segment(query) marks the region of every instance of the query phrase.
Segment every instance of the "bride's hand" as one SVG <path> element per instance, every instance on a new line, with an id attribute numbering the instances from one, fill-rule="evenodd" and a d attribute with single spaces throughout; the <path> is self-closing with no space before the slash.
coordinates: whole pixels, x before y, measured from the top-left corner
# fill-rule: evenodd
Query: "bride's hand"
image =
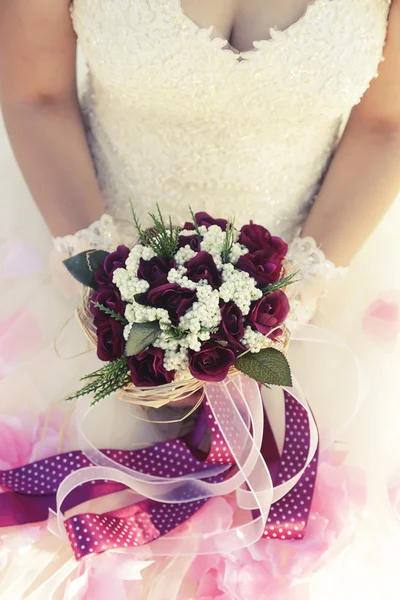
<path id="1" fill-rule="evenodd" d="M 204 394 L 203 389 L 195 392 L 189 396 L 182 399 L 171 402 L 168 406 L 172 408 L 187 408 L 189 409 L 195 407 L 197 403 L 201 400 Z"/>
<path id="2" fill-rule="evenodd" d="M 329 260 L 325 256 L 312 237 L 296 237 L 290 245 L 287 257 L 292 272 L 296 273 L 296 283 L 290 285 L 287 291 L 291 306 L 291 311 L 288 319 L 293 325 L 307 323 L 311 321 L 317 312 L 319 303 L 328 293 L 330 289 L 342 280 L 346 274 L 348 269 L 344 267 L 337 267 Z"/>
<path id="3" fill-rule="evenodd" d="M 87 228 L 69 235 L 54 238 L 54 244 L 53 251 L 50 258 L 50 265 L 54 279 L 62 292 L 68 298 L 80 292 L 81 285 L 76 282 L 69 273 L 63 264 L 63 261 L 82 252 L 92 249 L 105 250 L 111 252 L 115 250 L 119 244 L 125 244 L 132 248 L 136 241 L 136 234 L 132 223 L 125 220 L 115 219 L 104 213 L 99 220 L 94 222 Z"/>

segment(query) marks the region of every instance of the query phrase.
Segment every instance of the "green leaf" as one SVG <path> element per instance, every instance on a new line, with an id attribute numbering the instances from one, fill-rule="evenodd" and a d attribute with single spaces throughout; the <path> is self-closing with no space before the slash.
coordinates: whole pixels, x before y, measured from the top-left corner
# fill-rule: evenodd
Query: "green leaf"
<path id="1" fill-rule="evenodd" d="M 62 261 L 67 269 L 76 280 L 86 286 L 96 289 L 97 285 L 94 277 L 95 271 L 99 269 L 103 264 L 105 259 L 109 253 L 102 250 L 88 250 Z"/>
<path id="2" fill-rule="evenodd" d="M 237 369 L 256 381 L 265 385 L 284 386 L 292 386 L 292 378 L 289 364 L 283 353 L 274 348 L 262 349 L 259 353 L 247 353 L 237 358 L 235 365 Z"/>
<path id="3" fill-rule="evenodd" d="M 125 351 L 127 356 L 135 356 L 147 348 L 156 340 L 160 333 L 161 329 L 158 321 L 151 321 L 153 322 L 139 323 L 134 323 L 130 332 Z"/>

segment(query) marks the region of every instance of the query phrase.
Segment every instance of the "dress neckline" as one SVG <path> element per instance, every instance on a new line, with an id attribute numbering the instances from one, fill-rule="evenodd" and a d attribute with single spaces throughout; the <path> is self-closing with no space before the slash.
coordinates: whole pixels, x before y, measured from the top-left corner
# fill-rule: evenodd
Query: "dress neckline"
<path id="1" fill-rule="evenodd" d="M 330 2 L 333 0 L 310 0 L 301 16 L 289 26 L 283 29 L 279 29 L 273 26 L 269 30 L 270 37 L 262 40 L 254 40 L 252 43 L 252 49 L 241 51 L 232 46 L 228 39 L 218 32 L 214 26 L 202 27 L 195 23 L 184 11 L 180 0 L 174 0 L 178 12 L 184 23 L 192 29 L 195 33 L 200 35 L 203 39 L 212 43 L 219 42 L 219 50 L 224 53 L 228 53 L 235 56 L 238 62 L 244 61 L 256 54 L 263 48 L 267 48 L 278 40 L 289 36 L 305 25 L 314 14 L 322 7 L 324 3 Z"/>

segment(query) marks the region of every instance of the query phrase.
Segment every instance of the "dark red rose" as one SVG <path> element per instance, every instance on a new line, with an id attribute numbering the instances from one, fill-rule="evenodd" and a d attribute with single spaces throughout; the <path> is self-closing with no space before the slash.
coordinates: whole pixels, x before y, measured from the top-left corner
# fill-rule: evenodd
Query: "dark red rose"
<path id="1" fill-rule="evenodd" d="M 158 348 L 150 347 L 139 354 L 129 359 L 129 366 L 131 374 L 131 378 L 134 385 L 140 387 L 153 386 L 157 386 L 172 382 L 174 378 L 174 372 L 166 370 L 163 364 L 164 356 L 164 351 Z"/>
<path id="2" fill-rule="evenodd" d="M 148 305 L 158 308 L 162 308 L 168 311 L 169 317 L 174 324 L 178 323 L 180 318 L 188 311 L 197 299 L 196 291 L 180 287 L 178 284 L 169 283 L 150 289 L 145 296 L 145 300 Z"/>
<path id="3" fill-rule="evenodd" d="M 239 259 L 236 266 L 241 270 L 246 272 L 255 279 L 260 287 L 266 286 L 279 280 L 282 272 L 282 261 L 278 254 L 270 250 L 260 250 L 253 253 L 249 253 L 242 256 Z"/>
<path id="4" fill-rule="evenodd" d="M 119 268 L 124 268 L 126 264 L 126 261 L 130 253 L 130 249 L 124 245 L 120 245 L 115 252 L 110 253 L 105 259 L 102 267 L 96 271 L 95 276 L 96 283 L 101 286 L 110 283 L 112 283 L 114 271 Z"/>
<path id="5" fill-rule="evenodd" d="M 196 252 L 200 252 L 200 250 L 201 238 L 196 234 L 194 235 L 183 235 L 179 236 L 178 241 L 178 248 L 180 248 L 184 247 L 188 245 L 192 250 Z"/>
<path id="6" fill-rule="evenodd" d="M 221 313 L 222 320 L 218 331 L 216 335 L 217 339 L 223 340 L 228 342 L 230 348 L 235 351 L 243 351 L 245 349 L 241 342 L 244 335 L 244 328 L 242 312 L 232 301 L 222 306 Z"/>
<path id="7" fill-rule="evenodd" d="M 220 227 L 224 232 L 226 229 L 228 221 L 225 219 L 216 219 L 212 217 L 206 212 L 197 212 L 195 216 L 198 226 L 206 226 L 207 228 L 212 225 L 216 225 Z"/>
<path id="8" fill-rule="evenodd" d="M 219 382 L 225 380 L 230 368 L 235 362 L 235 353 L 230 349 L 209 341 L 203 343 L 199 352 L 190 351 L 189 356 L 189 369 L 193 377 L 200 380 L 214 382 Z"/>
<path id="9" fill-rule="evenodd" d="M 288 299 L 284 292 L 277 290 L 267 295 L 255 303 L 247 319 L 247 323 L 254 329 L 258 331 L 264 335 L 268 335 L 274 329 L 283 323 L 286 319 L 289 313 L 290 307 Z"/>
<path id="10" fill-rule="evenodd" d="M 212 217 L 206 212 L 199 212 L 195 214 L 195 216 L 198 226 L 206 226 L 207 228 L 213 225 L 218 225 L 224 232 L 226 229 L 228 221 L 225 219 L 216 219 Z M 184 229 L 189 230 L 195 230 L 193 223 L 188 222 L 184 224 Z"/>
<path id="11" fill-rule="evenodd" d="M 248 248 L 250 253 L 260 250 L 272 250 L 282 259 L 286 256 L 288 249 L 288 245 L 280 238 L 271 236 L 270 232 L 261 225 L 256 225 L 251 221 L 249 224 L 242 227 L 239 240 L 240 243 Z"/>
<path id="12" fill-rule="evenodd" d="M 194 282 L 198 282 L 201 280 L 206 280 L 213 289 L 219 288 L 222 282 L 222 278 L 211 254 L 207 252 L 203 251 L 200 252 L 186 263 L 187 273 L 186 274 L 189 279 Z"/>
<path id="13" fill-rule="evenodd" d="M 121 357 L 123 354 L 125 347 L 125 341 L 123 335 L 124 328 L 122 324 L 111 318 L 107 319 L 109 320 L 99 322 L 97 326 L 97 339 L 98 337 L 97 352 L 98 358 L 103 361 L 112 361 Z"/>
<path id="14" fill-rule="evenodd" d="M 195 231 L 195 227 L 193 223 L 191 222 L 185 222 L 183 227 L 182 230 L 193 231 Z"/>
<path id="15" fill-rule="evenodd" d="M 118 289 L 115 285 L 109 284 L 106 286 L 102 286 L 91 295 L 90 300 L 90 311 L 94 318 L 94 322 L 96 325 L 101 321 L 105 321 L 110 319 L 110 316 L 106 314 L 98 308 L 93 305 L 94 301 L 111 309 L 116 313 L 124 316 L 126 304 L 122 301 L 120 293 Z"/>
<path id="16" fill-rule="evenodd" d="M 175 268 L 176 264 L 175 261 L 167 261 L 160 257 L 156 256 L 146 262 L 142 257 L 140 260 L 139 267 L 137 273 L 137 278 L 146 280 L 150 285 L 150 287 L 156 287 L 168 283 L 167 275 L 170 269 Z"/>

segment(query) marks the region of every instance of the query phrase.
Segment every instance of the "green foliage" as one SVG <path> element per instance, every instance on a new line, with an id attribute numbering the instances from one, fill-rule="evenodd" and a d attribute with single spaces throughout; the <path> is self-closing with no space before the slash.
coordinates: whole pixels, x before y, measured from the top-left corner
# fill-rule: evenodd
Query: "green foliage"
<path id="1" fill-rule="evenodd" d="M 284 288 L 290 285 L 299 281 L 294 279 L 298 273 L 298 272 L 289 275 L 279 280 L 275 283 L 273 283 L 263 288 L 262 291 L 263 295 L 265 296 L 270 293 Z"/>
<path id="2" fill-rule="evenodd" d="M 84 285 L 96 290 L 97 286 L 94 276 L 95 272 L 103 265 L 105 259 L 109 253 L 105 251 L 91 249 L 78 254 L 63 261 L 64 264 L 70 273 L 76 280 Z"/>
<path id="3" fill-rule="evenodd" d="M 161 332 L 161 329 L 158 321 L 151 321 L 153 322 L 137 323 L 133 323 L 126 345 L 125 352 L 127 356 L 136 356 L 151 345 L 157 338 Z"/>
<path id="4" fill-rule="evenodd" d="M 81 381 L 89 382 L 84 387 L 75 394 L 67 398 L 67 400 L 73 400 L 88 395 L 93 395 L 92 406 L 112 393 L 117 391 L 127 385 L 131 381 L 129 372 L 128 359 L 125 355 L 121 358 L 106 364 L 103 368 L 81 378 Z"/>
<path id="5" fill-rule="evenodd" d="M 143 245 L 152 249 L 156 255 L 165 259 L 169 260 L 173 258 L 178 248 L 178 241 L 180 230 L 178 226 L 173 226 L 170 216 L 167 224 L 165 222 L 158 204 L 157 205 L 157 214 L 149 213 L 154 225 L 151 229 L 143 229 L 131 202 L 132 213 L 134 221 L 140 240 Z"/>
<path id="6" fill-rule="evenodd" d="M 109 316 L 111 316 L 113 319 L 126 325 L 128 322 L 125 317 L 122 316 L 118 313 L 117 313 L 110 308 L 102 304 L 97 302 L 91 301 L 91 304 Z"/>
<path id="7" fill-rule="evenodd" d="M 262 349 L 259 353 L 252 353 L 248 352 L 238 357 L 235 363 L 237 369 L 256 381 L 265 385 L 282 386 L 292 386 L 292 380 L 290 368 L 288 361 L 283 353 L 274 348 Z"/>
<path id="8" fill-rule="evenodd" d="M 193 210 L 191 207 L 189 207 L 192 218 L 193 224 L 195 228 L 195 230 L 198 236 L 201 238 L 202 236 Z"/>
<path id="9" fill-rule="evenodd" d="M 225 264 L 229 262 L 229 258 L 234 242 L 234 224 L 233 220 L 229 219 L 226 228 L 225 237 L 222 249 L 221 255 L 223 263 Z"/>

